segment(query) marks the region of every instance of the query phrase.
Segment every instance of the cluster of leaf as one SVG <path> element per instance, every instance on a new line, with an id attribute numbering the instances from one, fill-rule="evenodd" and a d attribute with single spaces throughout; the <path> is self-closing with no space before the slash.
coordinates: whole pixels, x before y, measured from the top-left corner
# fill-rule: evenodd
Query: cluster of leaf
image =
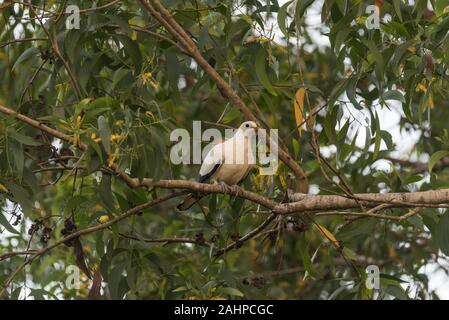
<path id="1" fill-rule="evenodd" d="M 170 38 L 136 1 L 122 1 L 117 5 L 81 13 L 80 29 L 67 30 L 63 20 L 51 15 L 42 22 L 24 5 L 3 6 L 0 21 L 0 44 L 18 37 L 45 39 L 13 43 L 0 49 L 0 103 L 59 130 L 88 146 L 85 152 L 8 117 L 0 115 L 0 225 L 10 233 L 0 241 L 0 253 L 47 246 L 40 240 L 44 226 L 50 229 L 49 244 L 60 239 L 65 220 L 73 216 L 78 229 L 101 223 L 135 206 L 163 195 L 165 190 L 132 188 L 116 177 L 99 172 L 102 165 L 114 164 L 134 177 L 188 179 L 196 177 L 197 166 L 174 166 L 169 162 L 170 132 L 175 127 L 190 129 L 193 120 L 207 121 L 203 126 L 221 119 L 225 124 L 236 126 L 244 120 L 240 113 L 223 98 L 213 82 L 194 61 L 165 39 L 137 30 L 142 27 Z M 415 191 L 446 187 L 449 175 L 436 166 L 430 176 L 414 172 L 414 166 L 393 165 L 389 172 L 377 171 L 375 161 L 389 156 L 397 147 L 378 115 L 379 108 L 390 108 L 391 99 L 402 103 L 401 129 L 422 132 L 413 152 L 430 155 L 449 146 L 446 129 L 447 80 L 449 12 L 444 1 L 432 1 L 433 15 L 427 8 L 427 0 L 409 5 L 402 1 L 382 1 L 380 29 L 368 29 L 365 24 L 367 2 L 354 0 L 291 1 L 281 4 L 275 1 L 166 1 L 162 2 L 196 41 L 203 56 L 239 94 L 259 118 L 278 131 L 294 158 L 301 163 L 314 187 L 319 186 L 321 195 L 342 191 L 323 176 L 323 168 L 333 180 L 344 179 L 354 192 Z M 227 196 L 215 196 L 203 201 L 204 211 L 195 206 L 186 215 L 175 211 L 176 200 L 166 202 L 101 231 L 79 238 L 90 266 L 101 271 L 104 298 L 193 298 L 304 298 L 384 298 L 433 297 L 421 268 L 449 251 L 449 214 L 429 208 L 402 222 L 362 218 L 341 229 L 344 217 L 314 217 L 339 240 L 340 246 L 330 244 L 307 218 L 278 218 L 269 231 L 216 259 L 213 253 L 257 226 L 266 217 L 255 204 Z M 79 291 L 66 287 L 66 267 L 77 263 L 74 252 L 62 246 L 42 256 L 17 276 L 9 293 L 11 298 L 28 296 L 36 298 L 87 298 L 90 281 L 84 276 Z M 315 106 L 327 104 L 312 120 L 320 146 L 331 151 L 326 160 L 340 171 L 339 179 L 312 153 L 310 127 L 299 136 L 293 103 L 298 87 L 307 88 L 302 110 L 307 116 Z M 282 166 L 275 177 L 250 176 L 244 187 L 256 192 L 283 200 L 288 169 Z M 381 271 L 381 294 L 366 289 L 364 266 L 377 264 Z M 0 262 L 1 283 L 23 262 L 23 255 Z M 196 239 L 211 245 L 153 243 L 144 240 L 174 237 Z M 45 6 L 47 12 L 62 10 L 64 5 L 53 1 L 30 1 L 37 7 Z M 106 5 L 108 1 L 70 1 L 82 8 Z M 331 46 L 316 44 L 312 31 L 327 35 Z M 41 171 L 46 167 L 82 165 L 79 170 Z M 321 26 L 311 25 L 308 18 L 315 11 L 321 12 Z M 368 116 L 361 120 L 347 113 L 354 109 Z M 366 136 L 363 147 L 356 144 L 358 133 Z M 391 209 L 384 213 L 402 215 L 406 209 Z M 437 153 L 433 165 L 447 153 Z M 28 232 L 37 222 L 42 228 Z M 351 264 L 357 265 L 360 276 L 354 271 Z"/>

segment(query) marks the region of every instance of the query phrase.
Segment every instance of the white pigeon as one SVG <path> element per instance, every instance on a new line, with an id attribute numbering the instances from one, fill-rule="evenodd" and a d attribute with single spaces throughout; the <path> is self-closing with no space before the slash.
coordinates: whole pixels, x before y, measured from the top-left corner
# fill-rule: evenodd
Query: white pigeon
<path id="1" fill-rule="evenodd" d="M 245 179 L 251 170 L 254 163 L 254 154 L 247 148 L 253 148 L 256 136 L 257 124 L 253 121 L 246 121 L 240 125 L 238 129 L 231 138 L 212 147 L 205 157 L 200 169 L 197 181 L 201 183 L 207 183 L 209 182 L 222 184 L 225 188 L 236 185 Z M 200 200 L 205 194 L 190 194 L 176 207 L 182 211 L 187 210 Z"/>

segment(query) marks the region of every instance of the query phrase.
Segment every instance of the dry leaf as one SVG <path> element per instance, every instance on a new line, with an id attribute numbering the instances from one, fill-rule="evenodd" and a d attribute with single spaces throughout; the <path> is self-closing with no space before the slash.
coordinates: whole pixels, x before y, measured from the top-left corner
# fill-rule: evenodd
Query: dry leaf
<path id="1" fill-rule="evenodd" d="M 0 182 L 0 192 L 8 193 L 9 192 L 7 188 L 2 184 Z"/>
<path id="2" fill-rule="evenodd" d="M 340 243 L 330 231 L 326 228 L 325 227 L 318 224 L 314 224 L 317 228 L 323 235 L 325 237 L 331 242 L 336 249 L 341 249 L 341 247 Z"/>
<path id="3" fill-rule="evenodd" d="M 302 87 L 296 91 L 294 103 L 294 108 L 296 124 L 299 134 L 300 136 L 301 134 L 302 126 L 304 111 L 304 99 L 305 89 Z"/>
<path id="4" fill-rule="evenodd" d="M 428 102 L 430 109 L 434 109 L 434 101 L 432 92 L 430 92 L 428 98 Z"/>

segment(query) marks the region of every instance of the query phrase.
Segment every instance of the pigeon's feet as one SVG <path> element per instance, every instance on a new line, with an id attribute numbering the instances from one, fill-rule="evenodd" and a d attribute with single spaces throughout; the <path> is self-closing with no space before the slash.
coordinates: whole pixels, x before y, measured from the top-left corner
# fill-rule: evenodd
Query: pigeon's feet
<path id="1" fill-rule="evenodd" d="M 224 194 L 225 193 L 232 193 L 233 191 L 231 186 L 222 181 L 220 181 L 219 184 L 220 185 L 222 186 Z"/>
<path id="2" fill-rule="evenodd" d="M 239 196 L 242 190 L 242 188 L 238 185 L 233 185 L 230 187 L 232 191 L 236 197 Z"/>
<path id="3" fill-rule="evenodd" d="M 228 193 L 234 196 L 235 199 L 240 194 L 242 189 L 240 186 L 236 185 L 229 185 L 223 182 L 218 183 L 223 187 L 223 192 Z"/>

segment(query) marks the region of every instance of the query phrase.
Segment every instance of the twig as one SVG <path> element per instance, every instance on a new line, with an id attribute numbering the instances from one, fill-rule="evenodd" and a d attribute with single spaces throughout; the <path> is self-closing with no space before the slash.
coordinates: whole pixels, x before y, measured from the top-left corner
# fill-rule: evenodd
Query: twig
<path id="1" fill-rule="evenodd" d="M 151 239 L 133 236 L 134 235 L 128 235 L 123 233 L 119 233 L 120 236 L 131 240 L 139 241 L 147 243 L 162 243 L 165 245 L 169 244 L 184 243 L 189 243 L 198 245 L 206 247 L 211 247 L 209 246 L 211 245 L 206 242 L 202 242 L 195 239 L 185 238 L 165 238 Z"/>
<path id="2" fill-rule="evenodd" d="M 277 215 L 273 213 L 264 221 L 264 222 L 254 229 L 252 230 L 242 237 L 230 244 L 224 248 L 217 251 L 213 256 L 217 258 L 223 254 L 235 248 L 239 248 L 243 243 L 249 240 L 255 236 L 268 226 L 276 217 Z"/>

